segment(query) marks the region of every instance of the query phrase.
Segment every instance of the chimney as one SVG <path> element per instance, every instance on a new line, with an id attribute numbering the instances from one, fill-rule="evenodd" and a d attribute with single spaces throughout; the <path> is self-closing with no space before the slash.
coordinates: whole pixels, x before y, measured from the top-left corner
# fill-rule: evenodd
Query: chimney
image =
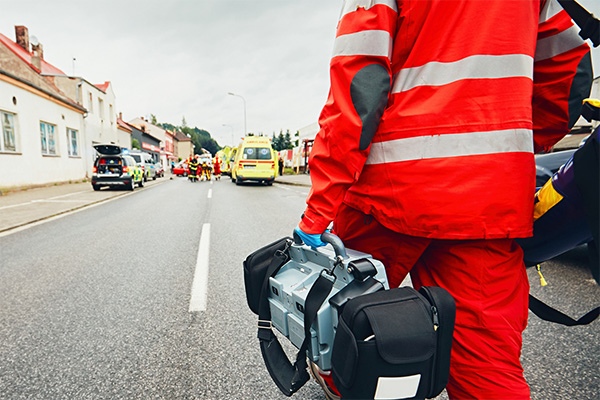
<path id="1" fill-rule="evenodd" d="M 32 44 L 32 53 L 31 62 L 34 67 L 39 71 L 43 70 L 42 69 L 41 62 L 43 58 L 43 46 L 39 43 L 36 42 L 36 44 Z"/>
<path id="2" fill-rule="evenodd" d="M 123 120 L 122 119 L 122 112 L 119 112 L 119 119 Z"/>
<path id="3" fill-rule="evenodd" d="M 34 44 L 33 41 L 31 45 L 32 52 L 34 56 L 39 56 L 42 61 L 43 59 L 43 45 L 36 40 Z"/>
<path id="4" fill-rule="evenodd" d="M 30 52 L 29 47 L 29 39 L 28 28 L 24 26 L 15 26 L 15 31 L 16 41 L 19 46 L 20 46 L 29 53 Z"/>

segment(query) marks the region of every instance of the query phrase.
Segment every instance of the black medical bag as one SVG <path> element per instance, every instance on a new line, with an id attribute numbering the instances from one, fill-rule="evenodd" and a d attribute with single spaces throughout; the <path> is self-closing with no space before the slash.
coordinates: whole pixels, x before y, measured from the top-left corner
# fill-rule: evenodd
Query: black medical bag
<path id="1" fill-rule="evenodd" d="M 333 347 L 332 368 L 334 383 L 344 399 L 404 399 L 437 397 L 448 382 L 451 346 L 455 315 L 455 302 L 447 291 L 438 287 L 422 287 L 417 291 L 411 287 L 401 287 L 357 297 L 348 301 L 340 317 Z"/>

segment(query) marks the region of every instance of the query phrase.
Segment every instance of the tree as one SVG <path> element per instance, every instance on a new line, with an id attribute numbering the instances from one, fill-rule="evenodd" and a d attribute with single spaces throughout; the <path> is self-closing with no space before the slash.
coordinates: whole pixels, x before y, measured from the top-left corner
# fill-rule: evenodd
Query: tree
<path id="1" fill-rule="evenodd" d="M 141 146 L 139 141 L 136 139 L 132 139 L 132 148 L 135 149 L 141 150 Z"/>
<path id="2" fill-rule="evenodd" d="M 283 140 L 283 148 L 280 150 L 288 149 L 292 149 L 293 147 L 293 146 L 291 142 L 291 136 L 289 130 L 289 128 L 286 132 L 286 133 Z"/>
<path id="3" fill-rule="evenodd" d="M 159 124 L 158 123 L 156 115 L 152 114 L 150 114 L 151 116 L 151 124 L 155 125 Z"/>
<path id="4" fill-rule="evenodd" d="M 184 115 L 182 118 L 182 127 L 186 127 L 188 126 Z"/>

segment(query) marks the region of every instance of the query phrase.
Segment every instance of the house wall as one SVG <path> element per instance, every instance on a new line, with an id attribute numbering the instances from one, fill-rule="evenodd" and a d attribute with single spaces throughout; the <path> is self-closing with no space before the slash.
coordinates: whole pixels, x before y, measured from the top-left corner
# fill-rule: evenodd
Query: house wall
<path id="1" fill-rule="evenodd" d="M 192 141 L 179 141 L 176 147 L 177 151 L 176 155 L 174 155 L 178 158 L 180 158 L 183 160 L 189 158 L 193 153 Z"/>
<path id="2" fill-rule="evenodd" d="M 56 86 L 64 93 L 68 95 L 81 106 L 87 109 L 87 113 L 84 119 L 84 129 L 86 133 L 85 151 L 86 157 L 89 161 L 86 168 L 89 177 L 92 174 L 93 162 L 97 155 L 93 146 L 102 143 L 107 143 L 116 144 L 125 148 L 131 149 L 131 136 L 118 129 L 116 111 L 116 98 L 111 85 L 109 85 L 105 93 L 89 82 L 82 78 L 75 78 L 64 76 L 53 76 L 51 78 Z"/>
<path id="3" fill-rule="evenodd" d="M 83 116 L 81 112 L 63 105 L 41 92 L 30 89 L 25 85 L 16 85 L 4 76 L 0 74 L 0 110 L 14 114 L 14 125 L 17 147 L 16 153 L 0 152 L 0 187 L 14 187 L 82 179 L 86 177 L 86 165 L 89 161 L 82 147 L 85 140 L 85 131 L 83 127 Z M 40 121 L 55 125 L 55 131 L 57 147 L 57 155 L 42 155 L 41 144 Z M 67 128 L 78 130 L 80 156 L 72 157 L 68 153 Z"/>
<path id="4" fill-rule="evenodd" d="M 128 149 L 132 149 L 131 144 L 132 140 L 131 133 L 122 129 L 117 129 L 117 140 L 119 144 L 123 147 Z"/>

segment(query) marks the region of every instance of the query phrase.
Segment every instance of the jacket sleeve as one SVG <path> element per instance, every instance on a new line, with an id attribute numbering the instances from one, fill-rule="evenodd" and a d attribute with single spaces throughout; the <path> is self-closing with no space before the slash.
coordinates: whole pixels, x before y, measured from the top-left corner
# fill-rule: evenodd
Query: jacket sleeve
<path id="1" fill-rule="evenodd" d="M 338 24 L 333 54 L 330 65 L 330 89 L 327 101 L 319 118 L 320 130 L 316 137 L 309 160 L 312 188 L 307 200 L 307 207 L 300 224 L 301 230 L 313 234 L 322 233 L 334 218 L 348 188 L 358 179 L 368 155 L 371 143 L 386 105 L 391 87 L 391 55 L 397 16 L 396 0 L 345 0 Z"/>
<path id="2" fill-rule="evenodd" d="M 593 78 L 590 49 L 588 45 L 578 34 L 580 30 L 556 0 L 545 0 L 542 5 L 540 12 L 538 35 L 534 63 L 533 114 L 534 147 L 536 152 L 547 151 L 563 137 L 567 134 L 580 116 L 582 101 L 589 96 Z"/>

